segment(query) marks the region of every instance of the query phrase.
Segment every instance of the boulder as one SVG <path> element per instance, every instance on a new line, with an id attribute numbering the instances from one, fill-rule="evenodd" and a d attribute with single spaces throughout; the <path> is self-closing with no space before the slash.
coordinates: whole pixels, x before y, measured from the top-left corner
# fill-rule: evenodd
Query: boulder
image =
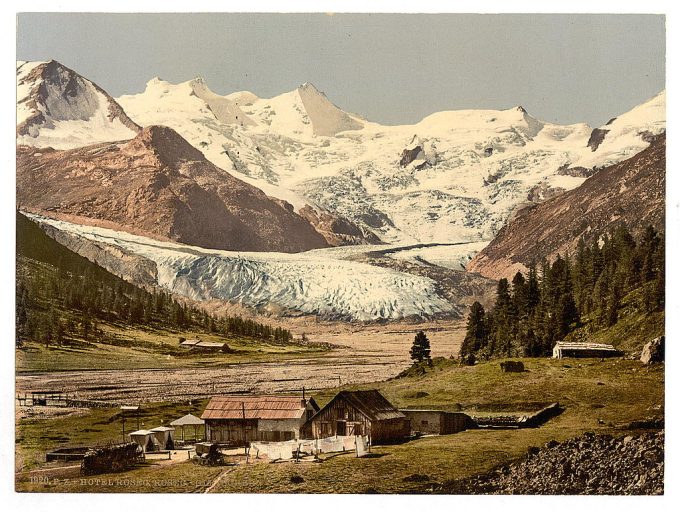
<path id="1" fill-rule="evenodd" d="M 652 340 L 645 345 L 640 356 L 640 361 L 644 364 L 650 364 L 664 361 L 665 353 L 665 336 L 661 336 Z"/>
<path id="2" fill-rule="evenodd" d="M 520 361 L 506 361 L 500 363 L 501 370 L 504 372 L 517 372 L 519 373 L 524 372 L 524 364 Z"/>

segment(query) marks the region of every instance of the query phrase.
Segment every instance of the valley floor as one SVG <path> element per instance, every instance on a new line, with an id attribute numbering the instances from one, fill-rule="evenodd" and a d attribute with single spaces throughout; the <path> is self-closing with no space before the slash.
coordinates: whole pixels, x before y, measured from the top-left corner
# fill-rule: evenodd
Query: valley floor
<path id="1" fill-rule="evenodd" d="M 142 466 L 126 472 L 82 479 L 76 468 L 51 468 L 42 461 L 45 451 L 66 444 L 84 444 L 121 435 L 118 409 L 99 409 L 71 411 L 64 416 L 25 416 L 17 419 L 17 463 L 16 486 L 18 491 L 49 492 L 222 492 L 398 493 L 427 492 L 447 482 L 488 471 L 500 464 L 520 458 L 532 447 L 539 447 L 553 440 L 561 441 L 589 432 L 622 436 L 638 432 L 639 426 L 630 423 L 652 417 L 664 418 L 664 364 L 644 366 L 638 361 L 617 358 L 602 361 L 598 359 L 523 359 L 526 371 L 522 373 L 502 373 L 498 361 L 467 367 L 458 367 L 453 361 L 441 359 L 424 372 L 412 372 L 406 377 L 348 387 L 355 388 L 377 388 L 396 406 L 460 408 L 471 415 L 498 412 L 526 411 L 541 403 L 559 401 L 565 411 L 538 428 L 506 430 L 470 430 L 450 435 L 425 437 L 397 445 L 373 447 L 373 457 L 358 459 L 349 454 L 330 457 L 319 463 L 253 463 L 219 468 L 196 465 L 188 461 L 171 464 L 159 461 L 148 461 Z M 149 425 L 188 413 L 200 413 L 206 401 L 146 404 L 145 422 Z M 313 393 L 322 406 L 338 389 L 328 389 Z"/>
<path id="2" fill-rule="evenodd" d="M 75 354 L 69 349 L 33 347 L 34 352 L 17 351 L 16 393 L 56 388 L 81 399 L 144 402 L 163 400 L 181 400 L 187 397 L 208 396 L 214 393 L 237 392 L 255 392 L 266 393 L 299 392 L 303 385 L 309 390 L 385 380 L 397 374 L 410 365 L 409 350 L 416 332 L 424 327 L 418 324 L 353 325 L 339 324 L 309 324 L 305 326 L 310 345 L 288 345 L 243 347 L 242 353 L 193 357 L 176 357 L 145 353 L 107 346 L 104 352 L 94 350 L 87 354 Z M 465 332 L 464 324 L 459 321 L 431 324 L 426 330 L 432 346 L 432 355 L 446 357 L 457 354 Z M 61 371 L 44 371 L 45 368 L 57 368 Z"/>

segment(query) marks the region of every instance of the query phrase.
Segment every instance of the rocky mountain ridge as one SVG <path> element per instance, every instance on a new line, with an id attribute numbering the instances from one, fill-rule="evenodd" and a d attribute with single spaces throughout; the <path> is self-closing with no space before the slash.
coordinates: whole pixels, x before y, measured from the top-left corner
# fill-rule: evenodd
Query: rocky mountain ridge
<path id="1" fill-rule="evenodd" d="M 558 254 L 574 253 L 580 238 L 590 245 L 618 224 L 625 223 L 632 232 L 640 232 L 650 223 L 658 230 L 664 230 L 665 212 L 666 137 L 663 133 L 653 139 L 649 147 L 638 154 L 620 163 L 602 169 L 578 187 L 541 203 L 524 209 L 516 214 L 500 231 L 497 237 L 475 256 L 468 266 L 468 270 L 496 279 L 503 277 L 511 279 L 517 271 L 524 271 L 532 261 L 538 263 L 543 258 L 552 259 Z"/>
<path id="2" fill-rule="evenodd" d="M 665 130 L 665 92 L 616 118 L 603 128 L 597 146 L 588 144 L 595 130 L 585 124 L 563 126 L 539 121 L 521 107 L 504 110 L 475 110 L 434 113 L 415 125 L 387 127 L 341 111 L 311 84 L 304 84 L 294 91 L 271 98 L 260 98 L 246 91 L 221 96 L 241 111 L 248 123 L 222 122 L 196 97 L 188 93 L 192 82 L 173 84 L 163 81 L 152 81 L 142 93 L 118 98 L 126 110 L 139 124 L 165 124 L 175 129 L 219 166 L 272 195 L 290 202 L 297 211 L 306 207 L 338 216 L 388 243 L 420 243 L 491 239 L 519 204 L 529 201 L 536 202 L 579 185 L 598 168 L 628 158 L 648 146 L 648 136 Z M 332 126 L 322 128 L 321 120 Z"/>
<path id="3" fill-rule="evenodd" d="M 130 119 L 118 103 L 100 87 L 56 61 L 52 60 L 48 62 L 17 62 L 17 135 L 18 143 L 40 147 L 50 147 L 58 149 L 69 149 L 97 142 L 122 140 L 134 137 L 141 127 Z"/>
<path id="4" fill-rule="evenodd" d="M 145 127 L 133 140 L 99 144 L 61 151 L 20 146 L 17 151 L 17 202 L 22 209 L 59 218 L 78 219 L 82 223 L 117 228 L 149 236 L 215 249 L 294 252 L 328 246 L 326 240 L 303 218 L 292 211 L 292 207 L 283 201 L 268 197 L 260 190 L 237 179 L 206 160 L 201 153 L 170 128 L 159 126 Z"/>

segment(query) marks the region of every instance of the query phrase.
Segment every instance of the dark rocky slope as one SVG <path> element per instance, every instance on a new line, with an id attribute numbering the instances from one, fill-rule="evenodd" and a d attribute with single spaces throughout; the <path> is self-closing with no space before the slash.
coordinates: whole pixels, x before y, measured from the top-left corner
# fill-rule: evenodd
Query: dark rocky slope
<path id="1" fill-rule="evenodd" d="M 541 203 L 521 210 L 501 229 L 495 239 L 474 258 L 467 269 L 493 279 L 510 278 L 519 270 L 524 271 L 532 261 L 540 262 L 542 258 L 553 259 L 558 253 L 563 255 L 576 249 L 579 239 L 583 237 L 587 243 L 591 243 L 619 224 L 625 222 L 634 235 L 650 224 L 659 230 L 664 230 L 665 200 L 666 137 L 662 134 L 654 138 L 648 148 L 621 163 L 602 169 L 577 188 Z"/>

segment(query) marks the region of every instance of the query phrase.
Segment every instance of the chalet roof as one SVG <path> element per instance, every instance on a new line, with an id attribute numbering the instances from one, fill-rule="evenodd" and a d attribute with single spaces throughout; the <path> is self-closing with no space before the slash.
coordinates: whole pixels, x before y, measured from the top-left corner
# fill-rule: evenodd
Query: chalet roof
<path id="1" fill-rule="evenodd" d="M 557 341 L 555 347 L 564 350 L 595 350 L 612 351 L 616 351 L 614 346 L 610 344 L 597 343 L 583 342 L 573 342 Z"/>
<path id="2" fill-rule="evenodd" d="M 199 339 L 187 339 L 189 340 L 185 340 L 180 343 L 181 346 L 193 346 L 201 342 L 201 340 Z"/>
<path id="3" fill-rule="evenodd" d="M 405 418 L 405 415 L 393 406 L 379 391 L 375 390 L 345 391 L 341 391 L 331 402 L 339 398 L 342 398 L 373 421 L 401 418 Z"/>
<path id="4" fill-rule="evenodd" d="M 227 345 L 223 342 L 215 342 L 196 340 L 186 340 L 180 343 L 180 346 L 185 347 L 213 348 L 221 348 Z"/>
<path id="5" fill-rule="evenodd" d="M 206 422 L 192 414 L 188 414 L 176 420 L 175 420 L 170 423 L 171 426 L 185 426 L 202 425 Z"/>
<path id="6" fill-rule="evenodd" d="M 200 342 L 194 345 L 194 346 L 198 347 L 213 348 L 221 348 L 227 345 L 223 342 L 218 342 L 200 341 Z"/>
<path id="7" fill-rule="evenodd" d="M 237 420 L 246 419 L 298 419 L 304 416 L 306 408 L 306 402 L 299 396 L 248 395 L 232 395 L 212 397 L 200 419 L 233 419 Z M 311 403 L 312 399 L 307 402 Z"/>

